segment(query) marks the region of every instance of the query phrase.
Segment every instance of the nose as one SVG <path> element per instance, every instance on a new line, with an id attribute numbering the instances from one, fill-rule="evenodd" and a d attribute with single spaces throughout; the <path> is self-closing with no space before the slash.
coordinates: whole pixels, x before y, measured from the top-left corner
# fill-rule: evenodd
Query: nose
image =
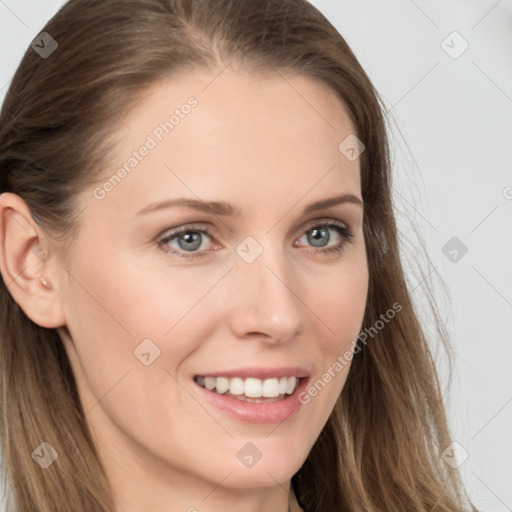
<path id="1" fill-rule="evenodd" d="M 299 289 L 300 283 L 293 266 L 287 263 L 285 254 L 279 249 L 265 248 L 258 258 L 250 263 L 237 255 L 233 269 L 230 273 L 229 292 L 231 299 L 228 303 L 231 328 L 236 336 L 240 338 L 257 337 L 268 343 L 276 344 L 285 342 L 293 337 L 303 329 L 305 320 L 303 290 Z"/>

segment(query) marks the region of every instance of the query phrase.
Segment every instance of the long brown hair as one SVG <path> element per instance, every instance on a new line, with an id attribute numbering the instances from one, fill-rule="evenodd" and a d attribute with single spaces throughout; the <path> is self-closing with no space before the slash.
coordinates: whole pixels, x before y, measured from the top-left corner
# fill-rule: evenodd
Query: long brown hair
<path id="1" fill-rule="evenodd" d="M 441 454 L 451 443 L 439 383 L 427 341 L 411 299 L 400 258 L 396 224 L 391 197 L 390 160 L 383 102 L 343 37 L 320 12 L 305 0 L 70 0 L 43 28 L 59 45 L 46 59 L 29 47 L 7 92 L 0 116 L 0 192 L 18 193 L 47 232 L 70 240 L 79 227 L 75 196 L 108 165 L 113 133 L 122 126 L 122 120 L 151 84 L 200 66 L 220 71 L 233 62 L 250 71 L 289 72 L 314 78 L 330 86 L 343 103 L 365 148 L 360 157 L 362 195 L 364 202 L 364 231 L 370 278 L 363 332 L 372 333 L 371 341 L 358 343 L 346 384 L 327 423 L 307 459 L 291 480 L 300 505 L 308 512 L 462 511 L 466 498 L 457 469 L 447 466 Z M 75 510 L 111 512 L 114 508 L 108 481 L 86 423 L 70 364 L 56 330 L 40 327 L 27 318 L 2 281 L 0 287 L 1 344 L 0 349 L 2 451 L 7 488 L 20 512 L 57 512 Z M 59 453 L 58 461 L 42 472 L 30 454 L 44 440 Z M 381 330 L 375 327 L 393 304 L 400 304 L 400 311 Z M 436 317 L 438 337 L 447 344 L 445 330 Z"/>

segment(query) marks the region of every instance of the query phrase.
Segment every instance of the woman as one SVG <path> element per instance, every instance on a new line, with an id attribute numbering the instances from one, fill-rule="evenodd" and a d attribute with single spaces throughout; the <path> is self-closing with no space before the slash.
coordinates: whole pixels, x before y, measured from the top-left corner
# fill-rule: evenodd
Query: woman
<path id="1" fill-rule="evenodd" d="M 57 13 L 27 51 L 6 95 L 0 121 L 0 268 L 2 276 L 2 443 L 12 506 L 21 511 L 287 511 L 463 511 L 467 501 L 457 470 L 444 462 L 442 454 L 451 444 L 435 369 L 405 283 L 391 201 L 388 143 L 379 96 L 343 38 L 306 0 L 71 0 Z"/>

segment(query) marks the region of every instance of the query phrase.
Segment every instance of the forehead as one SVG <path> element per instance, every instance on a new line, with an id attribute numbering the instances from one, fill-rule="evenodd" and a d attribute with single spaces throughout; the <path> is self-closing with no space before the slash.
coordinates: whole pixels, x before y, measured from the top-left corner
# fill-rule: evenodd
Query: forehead
<path id="1" fill-rule="evenodd" d="M 341 193 L 348 192 L 356 194 L 359 190 L 359 161 L 349 161 L 338 149 L 340 142 L 354 132 L 354 127 L 342 103 L 331 89 L 321 82 L 305 76 L 276 73 L 261 75 L 236 72 L 228 68 L 223 71 L 198 70 L 155 84 L 142 95 L 139 103 L 125 118 L 115 137 L 119 142 L 111 153 L 103 181 L 124 167 L 122 181 L 109 193 L 108 201 L 117 208 L 124 208 L 127 196 L 133 203 L 177 194 L 222 200 L 224 195 L 237 195 L 242 203 L 249 204 L 262 194 L 270 200 L 281 201 L 291 194 L 297 202 L 308 189 L 319 188 L 323 196 L 333 188 Z M 145 146 L 151 148 L 142 158 L 133 154 Z"/>

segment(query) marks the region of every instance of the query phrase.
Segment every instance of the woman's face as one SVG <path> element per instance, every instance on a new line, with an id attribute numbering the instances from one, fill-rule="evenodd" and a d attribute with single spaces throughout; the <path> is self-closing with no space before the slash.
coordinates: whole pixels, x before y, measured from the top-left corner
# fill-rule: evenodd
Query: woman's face
<path id="1" fill-rule="evenodd" d="M 120 144 L 113 149 L 103 179 L 79 195 L 80 229 L 62 274 L 60 289 L 67 327 L 59 330 L 72 363 L 87 419 L 109 468 L 120 480 L 124 470 L 151 476 L 156 481 L 185 485 L 190 479 L 233 488 L 264 487 L 288 481 L 301 466 L 329 417 L 347 377 L 353 343 L 361 327 L 367 297 L 368 273 L 363 234 L 359 160 L 345 157 L 338 145 L 355 131 L 343 106 L 326 87 L 308 78 L 275 74 L 264 78 L 227 69 L 221 73 L 199 71 L 155 85 L 131 114 L 117 124 Z M 316 208 L 324 200 L 345 196 L 345 200 Z"/>

